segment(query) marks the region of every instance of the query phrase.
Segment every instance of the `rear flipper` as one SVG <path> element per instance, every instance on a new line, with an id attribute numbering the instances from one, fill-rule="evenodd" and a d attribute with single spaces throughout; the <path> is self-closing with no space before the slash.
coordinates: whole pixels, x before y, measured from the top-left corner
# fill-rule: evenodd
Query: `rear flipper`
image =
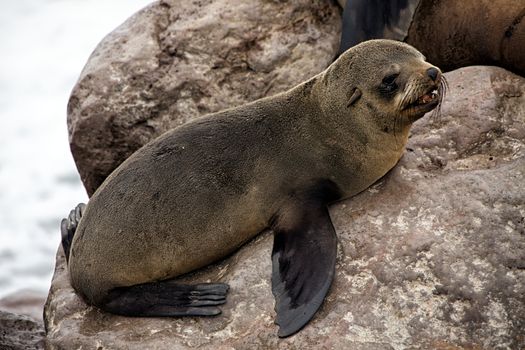
<path id="1" fill-rule="evenodd" d="M 194 285 L 179 284 L 172 280 L 162 281 L 112 289 L 102 303 L 98 303 L 99 307 L 110 313 L 127 316 L 159 317 L 168 316 L 211 316 L 220 314 L 221 310 L 217 306 L 225 303 L 229 285 L 221 283 L 206 283 Z M 62 220 L 61 225 L 62 244 L 67 262 L 69 259 L 71 244 L 76 230 L 86 208 L 86 204 L 80 203 L 70 213 L 68 217 Z"/>
<path id="2" fill-rule="evenodd" d="M 126 316 L 151 317 L 196 316 L 212 316 L 220 314 L 221 310 L 217 306 L 225 303 L 229 285 L 221 283 L 206 283 L 194 285 L 189 285 L 179 284 L 171 280 L 156 282 L 118 288 L 111 290 L 105 300 L 100 307 L 106 311 L 115 314 Z"/>
<path id="3" fill-rule="evenodd" d="M 87 204 L 81 203 L 76 206 L 76 208 L 70 211 L 68 218 L 62 219 L 61 224 L 61 230 L 62 244 L 66 259 L 67 263 L 69 260 L 69 256 L 72 242 L 74 235 Z"/>

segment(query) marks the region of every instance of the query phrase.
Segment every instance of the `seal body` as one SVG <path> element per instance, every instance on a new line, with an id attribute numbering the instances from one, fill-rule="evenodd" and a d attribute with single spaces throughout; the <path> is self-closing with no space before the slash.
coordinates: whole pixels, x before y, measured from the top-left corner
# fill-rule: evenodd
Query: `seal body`
<path id="1" fill-rule="evenodd" d="M 173 278 L 207 265 L 228 255 L 266 228 L 274 230 L 272 289 L 276 299 L 277 322 L 280 326 L 280 337 L 293 334 L 306 324 L 321 304 L 331 283 L 335 266 L 336 236 L 327 209 L 327 203 L 353 195 L 367 188 L 396 164 L 403 152 L 411 123 L 439 104 L 443 86 L 440 70 L 426 62 L 421 54 L 410 45 L 388 40 L 374 40 L 356 46 L 345 53 L 324 72 L 282 94 L 200 118 L 168 132 L 138 150 L 111 174 L 95 193 L 85 208 L 77 208 L 62 225 L 63 239 L 73 287 L 91 303 L 113 313 L 134 316 L 212 315 L 221 312 L 214 306 L 225 302 L 226 287 L 221 284 L 182 286 L 173 282 Z"/>
<path id="2" fill-rule="evenodd" d="M 525 0 L 512 1 L 502 0 L 467 0 L 463 1 L 449 0 L 393 0 L 389 1 L 371 0 L 347 0 L 343 15 L 343 27 L 340 52 L 362 41 L 375 38 L 386 38 L 404 41 L 417 48 L 432 62 L 446 71 L 470 65 L 496 65 L 525 76 Z"/>

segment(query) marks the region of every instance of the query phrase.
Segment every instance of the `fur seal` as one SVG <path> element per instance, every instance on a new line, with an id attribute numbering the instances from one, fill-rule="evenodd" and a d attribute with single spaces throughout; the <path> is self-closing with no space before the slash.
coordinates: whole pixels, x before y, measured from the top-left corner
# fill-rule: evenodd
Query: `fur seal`
<path id="1" fill-rule="evenodd" d="M 438 68 L 426 62 L 422 54 L 407 44 L 389 40 L 372 40 L 351 48 L 323 72 L 286 92 L 197 119 L 165 133 L 140 149 L 119 166 L 96 191 L 86 206 L 81 204 L 62 223 L 63 246 L 68 262 L 72 287 L 90 303 L 112 313 L 130 316 L 216 315 L 225 301 L 228 285 L 221 283 L 182 285 L 173 280 L 177 276 L 203 267 L 228 255 L 266 228 L 271 228 L 275 234 L 272 255 L 272 291 L 275 297 L 279 337 L 289 336 L 300 330 L 313 316 L 322 303 L 332 281 L 335 269 L 337 240 L 327 207 L 329 203 L 360 193 L 391 169 L 402 156 L 412 122 L 438 106 L 443 96 L 444 81 Z"/>
<path id="2" fill-rule="evenodd" d="M 343 14 L 343 24 L 340 53 L 362 41 L 377 38 L 393 39 L 406 42 L 420 50 L 429 60 L 446 71 L 470 65 L 498 65 L 525 77 L 525 1 L 489 0 L 467 0 L 463 1 L 449 0 L 347 0 Z"/>

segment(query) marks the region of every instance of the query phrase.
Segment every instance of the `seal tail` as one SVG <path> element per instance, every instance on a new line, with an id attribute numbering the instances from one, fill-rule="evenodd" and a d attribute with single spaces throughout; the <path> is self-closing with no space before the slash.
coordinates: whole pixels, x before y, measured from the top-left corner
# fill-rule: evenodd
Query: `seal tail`
<path id="1" fill-rule="evenodd" d="M 72 210 L 67 218 L 62 219 L 60 229 L 61 227 L 61 240 L 67 263 L 69 260 L 70 250 L 72 241 L 77 228 L 85 209 L 86 204 L 80 203 Z"/>

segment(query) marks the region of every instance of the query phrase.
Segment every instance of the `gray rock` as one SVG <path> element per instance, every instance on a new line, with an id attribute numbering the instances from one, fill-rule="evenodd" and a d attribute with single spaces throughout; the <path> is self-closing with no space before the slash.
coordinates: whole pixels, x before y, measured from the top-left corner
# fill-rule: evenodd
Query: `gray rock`
<path id="1" fill-rule="evenodd" d="M 273 1 L 265 0 L 212 0 L 186 1 L 165 0 L 155 2 L 133 16 L 104 39 L 93 52 L 72 92 L 68 106 L 68 124 L 71 150 L 83 182 L 90 196 L 109 173 L 138 148 L 167 130 L 198 116 L 238 105 L 286 90 L 321 71 L 331 63 L 339 46 L 340 26 L 340 8 L 334 3 L 324 0 Z"/>
<path id="2" fill-rule="evenodd" d="M 19 350 L 42 349 L 44 348 L 44 339 L 45 335 L 43 327 L 42 321 L 38 322 L 27 316 L 21 315 L 0 310 L 0 349 L 5 350 Z"/>
<path id="3" fill-rule="evenodd" d="M 17 314 L 28 316 L 39 322 L 42 322 L 43 308 L 46 298 L 46 294 L 34 290 L 22 289 L 8 295 L 0 299 L 0 310 L 2 310 Z"/>
<path id="4" fill-rule="evenodd" d="M 61 248 L 58 253 L 56 270 L 45 311 L 49 349 L 182 349 L 199 347 L 206 349 L 517 349 L 525 347 L 525 145 L 525 79 L 496 67 L 467 67 L 447 74 L 449 92 L 439 117 L 426 117 L 416 123 L 405 155 L 396 167 L 374 186 L 355 197 L 332 206 L 331 213 L 339 240 L 338 259 L 334 283 L 323 305 L 312 321 L 296 335 L 286 339 L 278 339 L 270 285 L 272 236 L 269 232 L 262 234 L 231 257 L 198 273 L 184 277 L 185 281 L 224 281 L 232 287 L 222 315 L 212 318 L 128 318 L 107 314 L 85 304 L 70 287 Z"/>

